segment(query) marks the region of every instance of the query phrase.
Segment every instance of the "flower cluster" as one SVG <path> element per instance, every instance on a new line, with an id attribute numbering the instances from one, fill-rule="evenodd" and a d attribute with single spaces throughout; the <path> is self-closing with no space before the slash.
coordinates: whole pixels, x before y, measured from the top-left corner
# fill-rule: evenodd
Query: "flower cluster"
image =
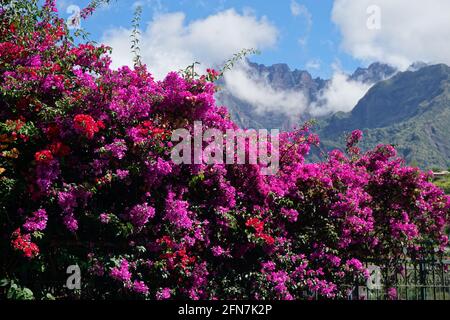
<path id="1" fill-rule="evenodd" d="M 274 238 L 264 232 L 264 222 L 263 222 L 256 218 L 252 218 L 248 220 L 247 219 L 246 225 L 247 227 L 251 227 L 255 230 L 255 234 L 256 238 L 264 240 L 265 243 L 269 245 L 273 245 L 275 241 Z"/>
<path id="2" fill-rule="evenodd" d="M 36 257 L 39 253 L 39 249 L 37 245 L 31 241 L 31 235 L 29 234 L 22 235 L 20 229 L 16 229 L 12 234 L 13 238 L 11 242 L 11 246 L 16 250 L 21 251 L 21 252 L 25 257 L 30 258 Z"/>
<path id="3" fill-rule="evenodd" d="M 217 72 L 209 70 L 207 76 L 191 77 L 171 71 L 162 81 L 155 81 L 144 65 L 111 69 L 108 47 L 74 42 L 52 1 L 47 1 L 43 9 L 24 0 L 18 0 L 35 9 L 19 13 L 8 7 L 0 9 L 0 230 L 1 269 L 20 283 L 28 272 L 38 283 L 53 283 L 56 270 L 63 276 L 68 265 L 77 264 L 83 269 L 83 298 L 214 299 L 307 299 L 312 296 L 327 298 L 346 298 L 348 287 L 366 278 L 365 261 L 369 259 L 396 261 L 401 257 L 418 258 L 430 251 L 443 250 L 449 241 L 444 229 L 449 223 L 450 198 L 432 183 L 429 174 L 404 165 L 391 146 L 382 145 L 364 153 L 356 147 L 363 134 L 356 130 L 348 139 L 348 154 L 335 149 L 321 162 L 311 163 L 305 160 L 312 146 L 320 144 L 318 137 L 312 133 L 310 124 L 280 135 L 280 167 L 277 175 L 263 176 L 264 165 L 176 164 L 172 162 L 170 132 L 182 128 L 194 135 L 194 121 L 203 122 L 203 129 L 237 129 L 225 108 L 216 105 L 214 97 Z M 50 291 L 61 297 L 71 297 L 73 293 L 59 286 L 36 287 L 35 297 L 42 298 Z M 82 11 L 87 17 L 94 7 Z M 389 297 L 395 298 L 395 291 L 389 290 Z M 272 144 L 267 140 L 267 149 L 271 151 Z"/>
<path id="4" fill-rule="evenodd" d="M 26 231 L 30 232 L 39 231 L 43 231 L 46 227 L 48 218 L 45 210 L 44 209 L 40 209 L 36 211 L 31 215 L 31 216 L 27 218 L 23 226 Z"/>
<path id="5" fill-rule="evenodd" d="M 129 214 L 129 218 L 132 223 L 136 228 L 140 228 L 144 226 L 148 221 L 150 219 L 154 217 L 155 213 L 155 209 L 149 206 L 146 203 L 142 205 L 137 205 L 130 210 Z"/>
<path id="6" fill-rule="evenodd" d="M 74 122 L 73 126 L 75 130 L 84 135 L 89 139 L 92 139 L 97 132 L 99 132 L 100 129 L 104 129 L 105 127 L 102 121 L 96 121 L 89 115 L 79 114 L 74 117 Z"/>
<path id="7" fill-rule="evenodd" d="M 43 150 L 35 153 L 35 158 L 36 162 L 46 163 L 51 162 L 52 159 L 53 161 L 53 156 L 51 151 L 47 150 Z"/>

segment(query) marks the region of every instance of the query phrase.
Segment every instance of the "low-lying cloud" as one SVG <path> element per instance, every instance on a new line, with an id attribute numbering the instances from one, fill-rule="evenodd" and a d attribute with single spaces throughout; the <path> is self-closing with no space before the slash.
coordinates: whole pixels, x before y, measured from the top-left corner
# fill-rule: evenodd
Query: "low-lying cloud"
<path id="1" fill-rule="evenodd" d="M 246 63 L 242 63 L 232 70 L 225 73 L 225 88 L 231 95 L 252 106 L 257 113 L 262 114 L 272 112 L 281 113 L 290 118 L 294 119 L 306 114 L 310 115 L 314 117 L 323 116 L 341 111 L 348 112 L 352 110 L 358 102 L 368 91 L 373 85 L 373 83 L 365 83 L 350 79 L 350 77 L 341 70 L 336 68 L 333 76 L 324 88 L 318 92 L 316 101 L 310 101 L 302 90 L 285 90 L 273 87 L 268 79 L 267 75 L 257 73 Z"/>
<path id="2" fill-rule="evenodd" d="M 308 100 L 302 91 L 294 90 L 283 90 L 273 88 L 267 78 L 267 75 L 260 75 L 251 70 L 249 66 L 245 61 L 231 70 L 225 73 L 225 86 L 227 91 L 235 97 L 250 104 L 260 114 L 271 112 L 282 113 L 290 117 L 296 117 L 307 110 L 308 106 Z"/>
<path id="3" fill-rule="evenodd" d="M 313 102 L 309 107 L 310 114 L 314 116 L 322 116 L 333 113 L 340 112 L 350 112 L 355 107 L 358 102 L 369 90 L 374 85 L 357 81 L 350 79 L 348 75 L 339 70 L 336 70 L 332 78 L 326 87 L 318 93 L 317 101 Z"/>

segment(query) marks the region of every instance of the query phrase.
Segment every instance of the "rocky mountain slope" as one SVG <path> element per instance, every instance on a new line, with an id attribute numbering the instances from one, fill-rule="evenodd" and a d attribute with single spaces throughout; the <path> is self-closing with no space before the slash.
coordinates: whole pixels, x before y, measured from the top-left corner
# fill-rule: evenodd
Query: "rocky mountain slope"
<path id="1" fill-rule="evenodd" d="M 287 64 L 276 64 L 269 66 L 248 62 L 248 72 L 250 77 L 261 79 L 276 90 L 289 91 L 298 91 L 302 92 L 309 103 L 316 102 L 321 91 L 325 89 L 330 83 L 330 79 L 313 78 L 310 73 L 304 70 L 291 70 Z M 226 105 L 230 111 L 235 122 L 243 128 L 278 128 L 285 129 L 297 124 L 313 118 L 313 116 L 307 112 L 303 112 L 297 117 L 293 118 L 275 110 L 272 112 L 259 113 L 255 111 L 255 106 L 249 102 L 238 98 L 228 91 L 223 81 L 219 84 L 224 88 L 215 95 L 219 104 Z M 367 84 L 373 84 L 390 77 L 397 72 L 393 67 L 379 63 L 374 63 L 366 68 L 359 68 L 352 74 L 348 76 L 348 80 L 357 81 Z"/>
<path id="2" fill-rule="evenodd" d="M 317 118 L 319 124 L 317 130 L 326 149 L 343 148 L 345 135 L 355 129 L 362 129 L 366 135 L 362 144 L 363 149 L 371 148 L 381 143 L 393 144 L 409 164 L 417 165 L 423 168 L 450 168 L 450 67 L 443 64 L 429 66 L 423 63 L 415 63 L 405 72 L 399 72 L 390 66 L 379 63 L 375 63 L 366 68 L 359 68 L 347 79 L 374 85 L 349 113 L 340 112 Z M 290 70 L 286 64 L 278 64 L 271 66 L 249 63 L 251 72 L 262 78 L 276 90 L 297 90 L 303 92 L 310 102 L 315 102 L 321 92 L 331 81 L 313 77 L 306 71 L 298 70 Z M 276 110 L 260 114 L 256 112 L 254 106 L 233 96 L 225 88 L 216 95 L 219 102 L 227 106 L 236 122 L 243 128 L 278 128 L 285 129 L 314 117 L 305 112 L 295 120 Z"/>
<path id="3" fill-rule="evenodd" d="M 402 156 L 404 156 L 408 163 L 417 165 L 424 168 L 448 168 L 450 164 L 450 67 L 443 64 L 422 67 L 417 71 L 408 71 L 399 73 L 388 80 L 379 82 L 364 96 L 350 113 L 339 113 L 322 120 L 319 132 L 322 139 L 327 148 L 342 147 L 345 134 L 355 129 L 362 129 L 366 135 L 363 144 L 363 148 L 370 148 L 380 143 L 387 143 L 395 145 Z"/>

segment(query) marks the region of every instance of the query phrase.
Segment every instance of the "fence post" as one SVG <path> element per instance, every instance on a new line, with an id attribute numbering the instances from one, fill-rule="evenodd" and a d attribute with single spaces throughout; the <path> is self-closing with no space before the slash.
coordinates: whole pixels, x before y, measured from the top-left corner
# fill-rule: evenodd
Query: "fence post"
<path id="1" fill-rule="evenodd" d="M 425 264 L 423 259 L 422 258 L 419 262 L 419 272 L 420 284 L 421 300 L 425 300 L 426 298 L 426 290 L 425 286 L 426 282 L 426 275 Z"/>

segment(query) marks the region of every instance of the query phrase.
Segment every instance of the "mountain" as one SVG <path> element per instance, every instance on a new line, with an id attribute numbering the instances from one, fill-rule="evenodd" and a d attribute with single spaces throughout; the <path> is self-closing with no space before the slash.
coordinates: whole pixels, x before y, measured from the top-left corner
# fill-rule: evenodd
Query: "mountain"
<path id="1" fill-rule="evenodd" d="M 291 70 L 287 64 L 275 64 L 271 66 L 267 66 L 247 61 L 248 68 L 247 72 L 249 77 L 258 79 L 276 90 L 294 92 L 298 91 L 302 92 L 309 101 L 315 101 L 319 91 L 326 87 L 327 81 L 320 78 L 313 78 L 309 72 L 302 70 Z M 226 105 L 230 111 L 233 119 L 240 127 L 245 128 L 256 128 L 254 129 L 265 128 L 269 129 L 276 128 L 281 128 L 286 129 L 291 127 L 293 123 L 304 122 L 310 118 L 308 114 L 303 114 L 297 119 L 292 119 L 280 111 L 275 110 L 271 112 L 257 113 L 254 105 L 250 102 L 241 99 L 235 96 L 227 90 L 225 83 L 222 81 L 218 83 L 223 89 L 216 94 L 216 98 L 219 104 Z"/>
<path id="2" fill-rule="evenodd" d="M 321 91 L 325 89 L 331 80 L 318 78 L 313 78 L 310 73 L 304 70 L 291 70 L 287 64 L 275 64 L 271 66 L 267 66 L 247 61 L 249 77 L 261 79 L 266 83 L 276 90 L 292 92 L 302 92 L 306 98 L 309 104 L 317 101 Z M 227 90 L 225 83 L 223 81 L 218 84 L 224 89 L 215 94 L 219 104 L 226 105 L 230 111 L 234 121 L 242 128 L 265 128 L 270 129 L 274 128 L 287 129 L 293 126 L 313 118 L 307 111 L 301 113 L 299 117 L 295 118 L 286 115 L 281 112 L 275 111 L 263 113 L 259 113 L 255 111 L 255 106 L 250 102 L 241 99 L 235 96 Z M 397 70 L 389 65 L 378 63 L 374 63 L 366 68 L 359 68 L 352 74 L 348 76 L 349 80 L 357 81 L 367 84 L 372 84 L 388 78 L 395 74 Z"/>
<path id="3" fill-rule="evenodd" d="M 376 83 L 383 80 L 387 79 L 395 74 L 398 71 L 394 67 L 384 64 L 376 62 L 377 63 L 372 63 L 369 67 L 365 68 L 359 68 L 350 76 L 350 80 L 362 82 L 368 84 Z"/>
<path id="4" fill-rule="evenodd" d="M 410 164 L 419 166 L 424 169 L 431 168 L 441 168 L 445 169 L 450 167 L 450 67 L 443 64 L 433 65 L 417 62 L 404 72 L 399 72 L 393 67 L 376 62 L 365 68 L 359 68 L 347 79 L 373 85 L 367 93 L 349 113 L 340 112 L 321 117 L 313 117 L 307 112 L 303 112 L 300 117 L 293 119 L 276 110 L 260 114 L 255 111 L 255 106 L 234 96 L 226 90 L 226 86 L 222 83 L 224 89 L 217 94 L 218 101 L 229 108 L 231 114 L 238 125 L 244 128 L 289 129 L 294 125 L 315 118 L 318 122 L 317 132 L 321 138 L 322 143 L 325 149 L 344 148 L 345 135 L 355 129 L 362 129 L 365 136 L 361 145 L 363 149 L 372 148 L 381 143 L 391 144 L 395 145 L 399 153 Z M 301 91 L 310 102 L 316 102 L 322 92 L 332 81 L 313 77 L 305 70 L 291 70 L 285 63 L 268 66 L 248 62 L 250 76 L 264 79 L 272 88 L 282 91 Z M 318 158 L 313 156 L 313 160 Z"/>
<path id="5" fill-rule="evenodd" d="M 275 64 L 271 66 L 249 62 L 249 65 L 252 70 L 252 73 L 256 73 L 257 77 L 266 77 L 270 85 L 275 89 L 288 90 L 299 90 L 305 92 L 308 98 L 314 99 L 318 91 L 324 87 L 327 81 L 320 78 L 315 78 L 314 80 L 309 72 L 302 70 L 291 70 L 287 64 Z"/>
<path id="6" fill-rule="evenodd" d="M 416 71 L 400 72 L 387 80 L 378 82 L 369 91 L 358 103 L 350 113 L 339 113 L 322 120 L 319 131 L 322 140 L 326 148 L 343 147 L 344 136 L 349 132 L 355 129 L 362 129 L 366 135 L 361 146 L 365 149 L 371 148 L 381 143 L 393 144 L 408 163 L 417 165 L 423 168 L 448 168 L 450 163 L 450 67 L 443 64 L 428 66 L 423 66 Z"/>
<path id="7" fill-rule="evenodd" d="M 411 65 L 408 69 L 408 71 L 417 71 L 424 67 L 428 66 L 428 64 L 424 62 L 420 61 L 418 61 L 411 64 Z"/>

